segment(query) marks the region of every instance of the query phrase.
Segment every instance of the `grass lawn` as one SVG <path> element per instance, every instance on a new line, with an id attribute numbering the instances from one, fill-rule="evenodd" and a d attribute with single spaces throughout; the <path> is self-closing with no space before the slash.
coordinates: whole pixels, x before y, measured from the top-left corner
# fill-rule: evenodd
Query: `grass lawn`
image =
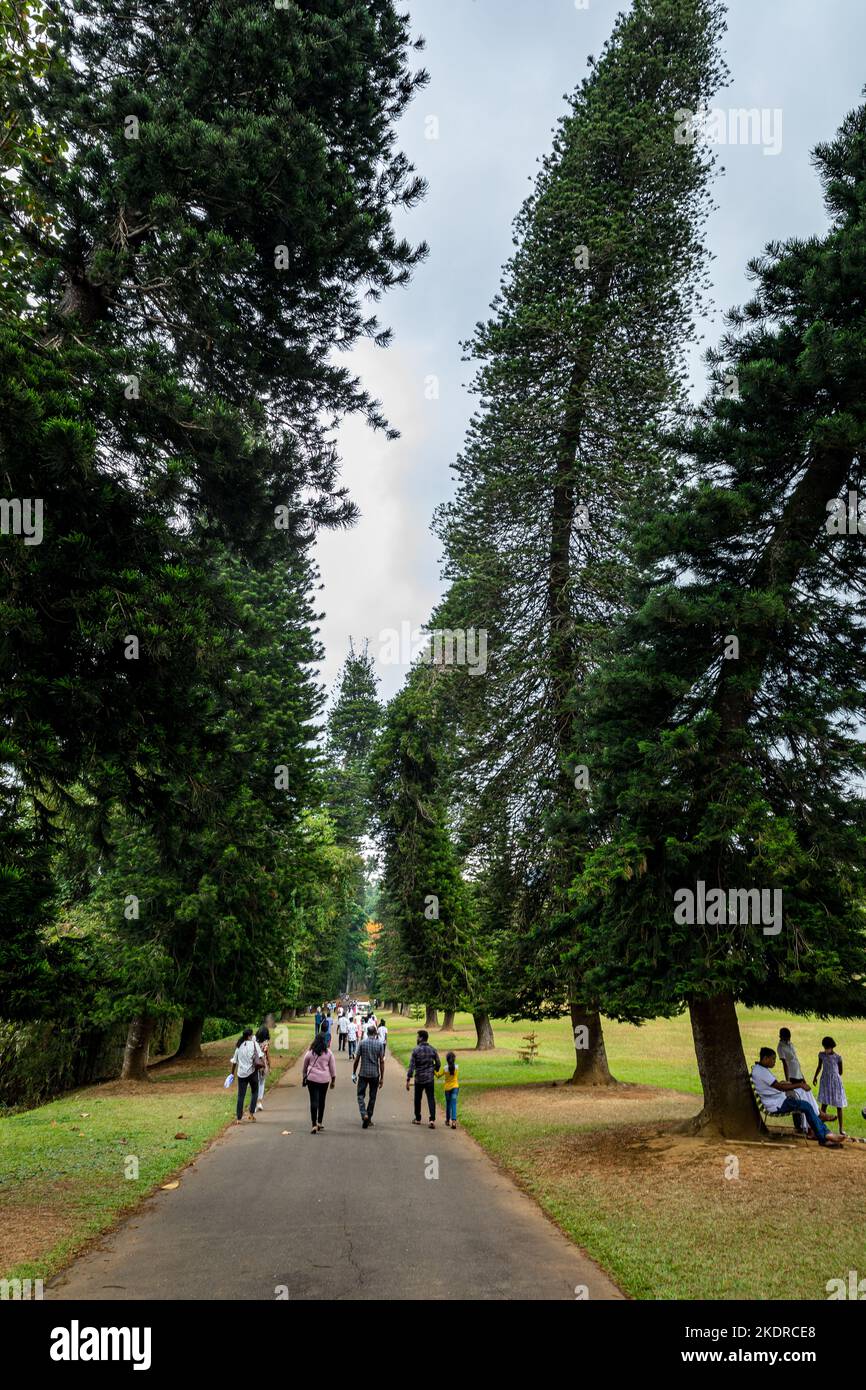
<path id="1" fill-rule="evenodd" d="M 0 1278 L 47 1279 L 95 1236 L 110 1228 L 119 1217 L 183 1168 L 233 1120 L 237 1092 L 222 1090 L 235 1037 L 206 1045 L 202 1062 L 160 1063 L 151 1069 L 151 1081 L 138 1083 L 113 1082 L 83 1088 L 33 1110 L 0 1119 Z M 300 1045 L 290 1038 L 288 1050 L 272 1050 L 272 1078 L 276 1078 L 296 1056 Z"/>
<path id="2" fill-rule="evenodd" d="M 827 1299 L 827 1282 L 854 1269 L 866 1277 L 866 1239 L 863 1216 L 866 1199 L 866 1145 L 851 1145 L 837 1154 L 800 1139 L 751 1144 L 690 1138 L 676 1132 L 677 1124 L 698 1110 L 700 1090 L 688 1019 L 656 1020 L 641 1027 L 605 1023 L 610 1067 L 618 1079 L 637 1085 L 584 1092 L 541 1084 L 570 1075 L 573 1052 L 568 1020 L 495 1024 L 496 1051 L 476 1053 L 471 1016 L 458 1015 L 454 1033 L 430 1032 L 439 1052 L 454 1049 L 461 1069 L 460 1122 L 571 1238 L 584 1247 L 630 1296 L 646 1299 Z M 860 1111 L 866 1100 L 866 1022 L 787 1019 L 765 1010 L 741 1010 L 740 1021 L 748 1061 L 753 1061 L 759 1044 L 775 1045 L 780 1025 L 787 1024 L 810 1082 L 822 1035 L 832 1033 L 844 1058 L 848 1100 L 844 1125 L 850 1134 L 866 1135 Z M 391 1050 L 404 1061 L 422 1023 L 400 1020 L 390 1029 Z M 517 1057 L 523 1034 L 535 1029 L 541 1049 L 537 1061 L 528 1066 Z"/>

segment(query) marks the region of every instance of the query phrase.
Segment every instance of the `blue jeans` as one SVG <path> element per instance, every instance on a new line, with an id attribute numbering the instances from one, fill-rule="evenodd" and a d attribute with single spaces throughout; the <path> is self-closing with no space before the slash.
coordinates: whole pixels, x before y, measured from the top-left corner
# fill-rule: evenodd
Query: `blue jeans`
<path id="1" fill-rule="evenodd" d="M 445 1114 L 446 1124 L 450 1121 L 456 1121 L 457 1115 L 457 1100 L 459 1091 L 459 1087 L 444 1091 L 445 1107 Z"/>
<path id="2" fill-rule="evenodd" d="M 780 1114 L 799 1113 L 803 1115 L 810 1126 L 815 1132 L 820 1143 L 825 1144 L 828 1132 L 827 1127 L 809 1103 L 798 1098 L 794 1100 L 793 1095 L 789 1093 L 776 1113 Z"/>

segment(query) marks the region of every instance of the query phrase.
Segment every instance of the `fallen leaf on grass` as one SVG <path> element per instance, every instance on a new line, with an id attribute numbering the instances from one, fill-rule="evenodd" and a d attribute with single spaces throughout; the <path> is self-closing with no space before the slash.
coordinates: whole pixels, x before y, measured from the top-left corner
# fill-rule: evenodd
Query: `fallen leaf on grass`
<path id="1" fill-rule="evenodd" d="M 189 1139 L 189 1135 L 183 1132 L 177 1132 L 174 1137 L 177 1140 L 185 1140 Z"/>
<path id="2" fill-rule="evenodd" d="M 162 1190 L 173 1190 L 179 1188 L 179 1181 L 175 1181 L 168 1184 L 162 1185 Z"/>

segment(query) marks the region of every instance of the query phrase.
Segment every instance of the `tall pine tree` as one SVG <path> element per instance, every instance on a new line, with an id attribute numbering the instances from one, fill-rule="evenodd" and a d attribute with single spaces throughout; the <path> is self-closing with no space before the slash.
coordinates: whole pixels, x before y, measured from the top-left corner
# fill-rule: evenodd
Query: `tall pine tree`
<path id="1" fill-rule="evenodd" d="M 582 839 L 592 845 L 574 885 L 576 959 L 610 1012 L 633 1021 L 689 1007 L 705 1103 L 698 1123 L 732 1136 L 756 1131 L 759 1124 L 737 1024 L 736 1002 L 850 1017 L 866 1015 L 864 743 L 866 590 L 865 521 L 858 511 L 866 430 L 862 366 L 866 337 L 866 107 L 859 108 L 814 156 L 831 224 L 827 235 L 772 244 L 749 268 L 756 290 L 713 359 L 714 389 L 681 443 L 694 475 L 674 505 L 653 515 L 642 539 L 647 571 L 638 610 L 619 632 L 580 702 L 581 746 L 592 766 L 592 791 Z"/>
<path id="2" fill-rule="evenodd" d="M 482 400 L 457 467 L 458 493 L 437 515 L 451 588 L 432 626 L 488 630 L 488 674 L 460 676 L 458 718 L 465 755 L 457 792 L 462 838 L 479 857 L 505 835 L 519 873 L 509 916 L 513 947 L 522 957 L 519 1011 L 570 1007 L 574 1024 L 586 1027 L 594 1043 L 577 1061 L 575 1082 L 609 1079 L 596 998 L 574 967 L 549 971 L 545 933 L 561 909 L 574 862 L 567 820 L 575 804 L 575 732 L 571 690 L 593 665 L 593 642 L 621 617 L 629 569 L 628 526 L 630 511 L 651 505 L 669 486 L 670 461 L 656 437 L 681 389 L 682 356 L 706 261 L 701 235 L 711 161 L 706 149 L 673 140 L 676 112 L 704 106 L 724 75 L 718 51 L 723 8 L 716 0 L 636 0 L 577 89 L 530 195 L 515 221 L 515 245 L 489 320 L 478 327 L 466 350 L 481 363 L 474 387 Z"/>

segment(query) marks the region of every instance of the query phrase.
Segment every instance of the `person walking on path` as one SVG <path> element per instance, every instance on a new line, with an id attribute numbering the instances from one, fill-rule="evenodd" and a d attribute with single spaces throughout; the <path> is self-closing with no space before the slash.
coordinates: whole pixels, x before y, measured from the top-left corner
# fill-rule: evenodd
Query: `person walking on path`
<path id="1" fill-rule="evenodd" d="M 323 1007 L 317 1007 L 315 1017 L 315 1031 L 317 1035 L 321 1030 L 323 1018 Z"/>
<path id="2" fill-rule="evenodd" d="M 356 1054 L 358 1038 L 358 1023 L 354 1014 L 349 1020 L 347 1029 L 348 1051 L 349 1060 L 353 1060 Z"/>
<path id="3" fill-rule="evenodd" d="M 459 1071 L 454 1051 L 449 1051 L 446 1055 L 446 1066 L 439 1074 L 444 1077 L 445 1117 L 446 1127 L 457 1129 L 457 1103 L 459 1091 Z"/>
<path id="4" fill-rule="evenodd" d="M 263 1101 L 266 1085 L 266 1079 L 271 1066 L 269 1054 L 269 1028 L 264 1024 L 255 1035 L 264 1057 L 265 1066 L 257 1071 L 258 1082 L 257 1111 L 263 1110 Z"/>
<path id="5" fill-rule="evenodd" d="M 236 1077 L 237 1087 L 236 1124 L 242 1123 L 245 1095 L 249 1087 L 250 1093 L 249 1120 L 255 1123 L 258 1094 L 258 1072 L 256 1064 L 264 1055 L 251 1027 L 246 1027 L 238 1042 L 231 1060 L 231 1075 Z"/>
<path id="6" fill-rule="evenodd" d="M 338 1037 L 338 1051 L 345 1051 L 347 1045 L 349 1021 L 347 1016 L 341 1011 L 338 1017 L 337 1025 Z"/>
<path id="7" fill-rule="evenodd" d="M 367 1031 L 367 1036 L 361 1041 L 353 1068 L 353 1077 L 356 1081 L 359 1110 L 364 1130 L 371 1127 L 377 1094 L 383 1083 L 385 1047 L 377 1038 L 375 1026 L 369 1025 Z"/>
<path id="8" fill-rule="evenodd" d="M 329 1047 L 331 1040 L 331 1022 L 330 1015 L 326 1013 L 322 1019 L 321 1026 L 319 1031 L 326 1039 Z"/>
<path id="9" fill-rule="evenodd" d="M 382 1043 L 384 1050 L 387 1046 L 388 1031 L 386 1023 L 384 1019 L 380 1019 L 377 1029 L 378 1040 Z"/>
<path id="10" fill-rule="evenodd" d="M 310 1103 L 311 1123 L 311 1133 L 315 1134 L 325 1128 L 322 1123 L 328 1089 L 334 1089 L 336 1074 L 335 1060 L 323 1032 L 319 1032 L 314 1039 L 304 1057 L 302 1063 L 302 1085 L 308 1089 Z"/>
<path id="11" fill-rule="evenodd" d="M 823 1051 L 818 1054 L 817 1065 L 812 1085 L 816 1084 L 820 1072 L 821 1079 L 818 1097 L 821 1118 L 826 1122 L 827 1118 L 826 1111 L 828 1106 L 835 1107 L 837 1111 L 839 1134 L 844 1137 L 843 1120 L 844 1109 L 847 1105 L 846 1093 L 842 1082 L 843 1064 L 841 1056 L 834 1051 L 836 1044 L 832 1037 L 827 1036 L 822 1039 Z"/>
<path id="12" fill-rule="evenodd" d="M 409 1091 L 414 1076 L 414 1114 L 413 1123 L 421 1124 L 421 1105 L 422 1095 L 426 1094 L 429 1114 L 428 1124 L 431 1129 L 435 1127 L 436 1107 L 434 1081 L 435 1073 L 440 1070 L 441 1064 L 438 1052 L 428 1042 L 428 1031 L 421 1029 L 417 1035 L 417 1044 L 412 1052 L 407 1073 L 406 1090 Z"/>

